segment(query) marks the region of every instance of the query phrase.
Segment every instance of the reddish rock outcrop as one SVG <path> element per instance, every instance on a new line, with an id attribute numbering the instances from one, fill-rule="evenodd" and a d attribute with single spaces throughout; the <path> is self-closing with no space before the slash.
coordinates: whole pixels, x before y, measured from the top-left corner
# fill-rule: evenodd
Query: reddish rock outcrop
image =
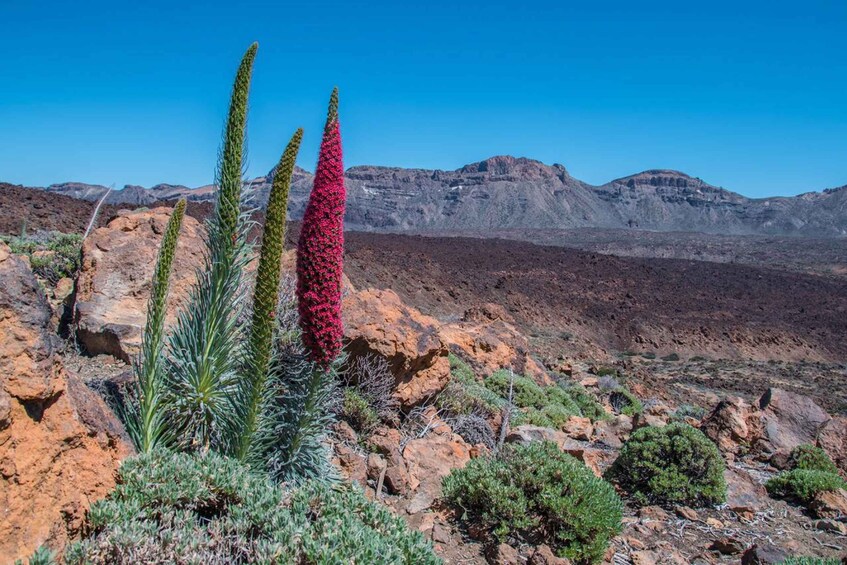
<path id="1" fill-rule="evenodd" d="M 403 304 L 397 294 L 389 290 L 367 289 L 347 295 L 343 304 L 347 350 L 352 357 L 370 354 L 375 354 L 386 358 L 397 381 L 397 395 L 404 408 L 412 407 L 426 400 L 442 390 L 449 380 L 450 370 L 446 346 L 439 332 L 439 324 L 437 320 Z"/>
<path id="2" fill-rule="evenodd" d="M 542 382 L 549 381 L 545 368 L 528 354 L 529 345 L 525 336 L 521 334 L 513 324 L 505 309 L 497 304 L 488 303 L 480 307 L 472 308 L 466 311 L 461 321 L 442 326 L 441 333 L 451 350 L 470 362 L 474 369 L 483 374 L 490 374 L 499 369 L 511 367 L 516 372 L 529 375 Z"/>
<path id="3" fill-rule="evenodd" d="M 82 266 L 78 277 L 75 318 L 78 325 L 77 338 L 90 354 L 110 354 L 127 362 L 139 352 L 152 276 L 161 239 L 170 215 L 170 208 L 156 208 L 151 210 L 123 211 L 106 226 L 97 229 L 89 235 L 82 247 Z M 195 280 L 195 269 L 201 265 L 204 247 L 203 238 L 204 231 L 200 223 L 190 216 L 185 216 L 178 243 L 171 281 L 167 325 L 174 321 L 179 306 L 184 303 Z"/>
<path id="4" fill-rule="evenodd" d="M 79 531 L 90 503 L 106 495 L 115 485 L 114 474 L 120 462 L 132 450 L 124 440 L 120 425 L 99 397 L 74 376 L 65 371 L 56 353 L 57 343 L 50 326 L 50 311 L 44 295 L 26 263 L 13 255 L 5 245 L 0 244 L 0 349 L 0 557 L 9 558 L 24 557 L 43 544 L 59 550 Z"/>
<path id="5" fill-rule="evenodd" d="M 700 426 L 701 431 L 716 443 L 721 452 L 731 456 L 748 451 L 751 447 L 763 437 L 764 431 L 760 413 L 757 409 L 740 398 L 735 397 L 725 399 L 719 402 L 709 415 L 705 417 Z"/>
<path id="6" fill-rule="evenodd" d="M 818 431 L 817 446 L 823 449 L 833 460 L 845 476 L 847 476 L 847 417 L 841 416 L 836 416 L 821 426 Z"/>
<path id="7" fill-rule="evenodd" d="M 762 418 L 765 428 L 765 435 L 771 451 L 789 451 L 800 444 L 814 444 L 818 436 L 818 430 L 831 419 L 829 414 L 809 397 L 793 393 L 777 388 L 770 388 L 759 400 L 759 407 L 762 411 Z"/>

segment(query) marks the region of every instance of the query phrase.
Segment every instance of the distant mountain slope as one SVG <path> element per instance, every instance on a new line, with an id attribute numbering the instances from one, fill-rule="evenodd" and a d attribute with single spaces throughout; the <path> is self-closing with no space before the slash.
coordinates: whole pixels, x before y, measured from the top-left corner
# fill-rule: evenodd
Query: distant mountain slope
<path id="1" fill-rule="evenodd" d="M 369 166 L 356 166 L 347 170 L 348 203 L 347 222 L 349 228 L 380 231 L 406 231 L 510 229 L 564 229 L 586 227 L 611 228 L 635 228 L 659 231 L 693 231 L 724 234 L 761 234 L 836 237 L 847 236 L 847 186 L 790 197 L 751 199 L 673 170 L 649 170 L 595 187 L 572 177 L 561 164 L 547 165 L 531 159 L 498 156 L 451 171 Z M 215 186 L 210 185 L 194 189 L 182 186 L 161 184 L 148 189 L 131 185 L 112 193 L 106 202 L 144 205 L 183 196 L 199 201 L 211 200 Z M 292 188 L 290 212 L 294 220 L 302 216 L 313 175 L 297 167 Z M 88 200 L 97 200 L 107 188 L 79 183 L 51 184 L 46 190 Z M 274 171 L 245 183 L 254 203 L 260 207 L 266 201 Z"/>

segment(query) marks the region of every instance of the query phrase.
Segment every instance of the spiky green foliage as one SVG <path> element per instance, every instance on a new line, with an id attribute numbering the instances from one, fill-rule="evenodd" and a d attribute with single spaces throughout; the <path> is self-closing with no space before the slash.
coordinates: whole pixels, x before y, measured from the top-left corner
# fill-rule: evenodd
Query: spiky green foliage
<path id="1" fill-rule="evenodd" d="M 724 476 L 725 463 L 715 444 L 700 431 L 686 424 L 672 423 L 663 427 L 647 427 L 637 430 L 624 445 L 618 457 L 605 474 L 606 478 L 617 483 L 640 505 L 655 504 L 670 506 L 679 504 L 696 507 L 722 503 L 726 500 L 727 488 Z"/>
<path id="2" fill-rule="evenodd" d="M 253 300 L 247 367 L 247 377 L 241 388 L 245 398 L 237 404 L 241 413 L 237 453 L 240 459 L 255 459 L 260 454 L 252 447 L 262 406 L 262 396 L 265 391 L 271 354 L 281 276 L 280 264 L 283 251 L 290 184 L 303 133 L 299 128 L 292 137 L 283 154 L 276 169 L 267 207 Z"/>
<path id="3" fill-rule="evenodd" d="M 243 306 L 242 273 L 249 259 L 246 237 L 246 215 L 241 212 L 242 162 L 250 80 L 257 45 L 253 44 L 245 53 L 235 79 L 219 162 L 217 180 L 219 188 L 214 212 L 207 224 L 205 265 L 199 271 L 187 306 L 180 314 L 169 344 L 171 365 L 168 372 L 177 406 L 174 412 L 184 447 L 216 448 L 228 453 L 237 446 L 228 443 L 236 440 L 239 422 L 233 411 L 231 401 L 235 395 L 238 382 L 237 371 L 243 362 L 238 322 Z"/>
<path id="4" fill-rule="evenodd" d="M 640 400 L 625 387 L 618 387 L 610 393 L 609 399 L 612 406 L 615 410 L 624 415 L 633 416 L 643 411 L 643 405 Z"/>
<path id="5" fill-rule="evenodd" d="M 349 487 L 330 488 L 322 483 L 308 483 L 288 494 L 235 460 L 222 457 L 211 452 L 204 456 L 154 452 L 129 459 L 121 466 L 118 486 L 107 498 L 94 504 L 89 514 L 85 538 L 68 549 L 65 562 L 75 565 L 158 563 L 227 564 L 265 563 L 351 563 L 436 564 L 440 562 L 420 533 L 408 530 L 403 521 L 384 508 L 367 501 L 359 491 Z"/>
<path id="6" fill-rule="evenodd" d="M 276 480 L 295 484 L 311 479 L 335 480 L 337 475 L 331 463 L 325 441 L 329 427 L 335 421 L 331 406 L 336 389 L 337 370 L 342 361 L 338 360 L 327 368 L 316 366 L 299 346 L 298 351 L 277 355 L 271 369 L 268 390 L 267 420 L 258 433 L 258 442 L 264 446 L 265 459 L 268 473 Z"/>
<path id="7" fill-rule="evenodd" d="M 137 379 L 135 389 L 136 401 L 126 404 L 127 410 L 124 419 L 128 433 L 138 451 L 145 454 L 158 447 L 173 444 L 174 430 L 167 419 L 164 365 L 162 358 L 164 339 L 164 326 L 170 277 L 178 239 L 186 206 L 186 199 L 180 199 L 174 208 L 163 236 L 152 280 L 150 297 L 148 303 L 146 324 L 142 339 L 141 355 L 135 366 Z"/>
<path id="8" fill-rule="evenodd" d="M 445 497 L 462 511 L 462 517 L 491 532 L 496 541 L 514 540 L 519 542 L 546 543 L 560 555 L 581 564 L 600 562 L 611 538 L 621 531 L 622 503 L 610 484 L 598 478 L 578 460 L 562 452 L 552 442 L 535 442 L 528 445 L 506 445 L 497 457 L 473 459 L 464 469 L 453 470 L 443 481 Z"/>
<path id="9" fill-rule="evenodd" d="M 27 565 L 56 565 L 57 563 L 55 553 L 45 546 L 41 546 L 27 559 Z M 19 559 L 15 561 L 15 565 L 22 565 L 25 563 Z"/>
<path id="10" fill-rule="evenodd" d="M 318 367 L 304 355 L 302 331 L 296 325 L 296 303 L 290 294 L 280 299 L 280 273 L 290 181 L 303 132 L 296 131 L 280 160 L 273 183 L 263 235 L 255 291 L 250 309 L 245 306 L 245 268 L 254 255 L 247 242 L 248 212 L 241 210 L 241 172 L 249 83 L 256 48 L 254 44 L 245 54 L 235 79 L 218 168 L 219 188 L 214 212 L 206 222 L 206 254 L 187 302 L 162 352 L 161 321 L 163 316 L 167 277 L 173 252 L 167 237 L 160 254 L 156 277 L 165 283 L 155 283 L 139 385 L 141 392 L 129 398 L 129 412 L 137 413 L 134 433 L 143 453 L 161 445 L 176 450 L 207 452 L 213 451 L 240 459 L 277 480 L 296 484 L 310 478 L 333 479 L 324 439 L 334 416 L 330 405 L 338 359 Z"/>

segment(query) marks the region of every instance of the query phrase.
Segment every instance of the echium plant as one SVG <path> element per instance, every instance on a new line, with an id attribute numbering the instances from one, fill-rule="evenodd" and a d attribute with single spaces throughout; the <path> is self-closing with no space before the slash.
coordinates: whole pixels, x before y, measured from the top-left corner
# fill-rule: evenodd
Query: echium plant
<path id="1" fill-rule="evenodd" d="M 243 460 L 269 473 L 274 479 L 292 482 L 331 475 L 323 441 L 332 417 L 328 407 L 333 391 L 333 369 L 340 350 L 333 340 L 315 339 L 313 329 L 340 325 L 341 227 L 331 233 L 338 236 L 315 243 L 308 237 L 308 248 L 314 255 L 325 244 L 331 253 L 323 255 L 323 271 L 310 271 L 309 288 L 318 289 L 317 297 L 326 295 L 326 289 L 337 288 L 332 308 L 324 312 L 315 310 L 301 332 L 279 326 L 280 310 L 293 307 L 289 301 L 280 301 L 281 260 L 291 179 L 303 132 L 297 130 L 282 155 L 274 175 L 267 210 L 252 301 L 247 301 L 244 271 L 255 256 L 246 236 L 252 224 L 242 202 L 243 162 L 248 97 L 252 67 L 257 48 L 255 43 L 247 51 L 236 74 L 217 172 L 218 193 L 214 211 L 206 223 L 206 254 L 187 303 L 170 335 L 165 338 L 163 329 L 168 277 L 185 203 L 178 204 L 166 231 L 155 273 L 142 354 L 137 365 L 138 385 L 123 414 L 138 451 L 149 452 L 157 448 L 214 451 Z M 325 197 L 326 185 L 328 163 L 341 168 L 337 115 L 337 92 L 334 91 L 311 202 Z M 344 192 L 342 176 L 340 207 L 336 195 L 333 212 L 343 221 Z M 330 192 L 337 195 L 338 179 Z M 321 315 L 327 316 L 331 322 L 321 322 Z"/>
<path id="2" fill-rule="evenodd" d="M 298 245 L 297 266 L 297 298 L 304 343 L 312 360 L 321 367 L 327 368 L 340 352 L 343 329 L 341 317 L 341 289 L 343 262 L 343 226 L 346 198 L 338 108 L 338 93 L 337 88 L 332 92 L 313 188 L 305 211 Z"/>
<path id="3" fill-rule="evenodd" d="M 163 236 L 152 281 L 145 329 L 143 334 L 141 355 L 135 366 L 136 374 L 135 390 L 133 392 L 134 401 L 126 404 L 125 420 L 127 424 L 127 430 L 138 450 L 143 453 L 149 453 L 155 446 L 173 441 L 173 429 L 169 426 L 164 409 L 166 401 L 163 388 L 164 373 L 163 353 L 164 339 L 164 325 L 170 276 L 180 229 L 185 211 L 186 203 L 185 199 L 180 199 L 174 208 Z"/>

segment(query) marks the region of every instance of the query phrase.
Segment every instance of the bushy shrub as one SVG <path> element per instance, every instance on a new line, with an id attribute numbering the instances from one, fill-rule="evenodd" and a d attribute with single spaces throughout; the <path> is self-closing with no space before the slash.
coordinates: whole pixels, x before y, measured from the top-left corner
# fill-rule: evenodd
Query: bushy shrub
<path id="1" fill-rule="evenodd" d="M 546 386 L 539 385 L 529 377 L 513 374 L 505 369 L 494 373 L 485 380 L 485 386 L 504 398 L 508 398 L 511 389 L 514 405 L 519 409 L 512 416 L 512 422 L 516 425 L 529 424 L 553 428 L 561 428 L 571 416 L 586 416 L 575 396 L 579 397 L 581 402 L 585 404 L 589 411 L 588 418 L 596 414 L 598 410 L 602 412 L 602 408 L 594 405 L 575 388 L 556 385 Z"/>
<path id="2" fill-rule="evenodd" d="M 617 376 L 617 368 L 610 366 L 602 366 L 594 369 L 594 374 L 599 377 L 610 376 Z"/>
<path id="3" fill-rule="evenodd" d="M 801 469 L 812 470 L 830 473 L 837 475 L 839 471 L 836 465 L 823 449 L 809 444 L 803 444 L 794 448 L 791 452 L 788 465 L 790 469 Z"/>
<path id="4" fill-rule="evenodd" d="M 643 405 L 639 399 L 626 388 L 621 387 L 612 391 L 609 397 L 609 401 L 615 411 L 623 415 L 633 416 L 643 411 Z"/>
<path id="5" fill-rule="evenodd" d="M 542 387 L 529 378 L 512 372 L 508 370 L 498 370 L 483 381 L 486 387 L 496 393 L 503 398 L 509 398 L 510 388 L 514 405 L 521 408 L 528 408 L 532 407 L 540 409 L 548 405 L 550 400 Z"/>
<path id="6" fill-rule="evenodd" d="M 517 426 L 526 424 L 555 429 L 559 429 L 566 424 L 571 417 L 579 415 L 578 411 L 571 410 L 559 404 L 551 404 L 541 409 L 533 407 L 523 408 L 513 412 L 511 421 L 513 425 Z"/>
<path id="7" fill-rule="evenodd" d="M 767 481 L 766 488 L 771 496 L 793 500 L 806 506 L 810 504 L 818 492 L 833 491 L 840 489 L 847 489 L 847 483 L 837 474 L 816 470 L 798 468 L 781 473 Z"/>
<path id="8" fill-rule="evenodd" d="M 56 285 L 60 279 L 74 276 L 81 266 L 81 251 L 82 237 L 78 234 L 69 234 L 53 231 L 51 232 L 40 232 L 30 235 L 23 234 L 17 237 L 0 236 L 0 240 L 9 245 L 11 251 L 16 254 L 25 255 L 29 258 L 32 269 L 35 274 L 52 286 Z"/>
<path id="9" fill-rule="evenodd" d="M 463 511 L 463 517 L 491 532 L 496 541 L 511 539 L 535 544 L 546 543 L 558 554 L 579 563 L 595 563 L 601 559 L 611 538 L 621 530 L 622 504 L 611 485 L 593 475 L 591 471 L 575 458 L 563 453 L 552 442 L 536 442 L 526 445 L 506 445 L 496 457 L 474 459 L 465 468 L 452 471 L 443 481 L 445 497 Z"/>
<path id="10" fill-rule="evenodd" d="M 244 465 L 211 452 L 204 456 L 156 452 L 128 459 L 120 468 L 119 484 L 107 498 L 94 504 L 89 514 L 88 535 L 68 549 L 65 560 L 70 564 L 194 563 L 199 564 L 280 563 L 376 563 L 434 564 L 440 562 L 421 535 L 407 529 L 404 522 L 384 508 L 368 502 L 359 491 L 345 487 L 332 488 L 323 483 L 309 482 L 287 494 L 267 479 L 254 474 Z"/>
<path id="11" fill-rule="evenodd" d="M 789 469 L 770 479 L 765 486 L 771 496 L 788 499 L 807 506 L 811 503 L 817 493 L 827 491 L 834 491 L 840 488 L 847 489 L 847 482 L 839 476 L 837 467 L 823 450 L 809 444 L 803 444 L 793 449 L 789 458 Z"/>
<path id="12" fill-rule="evenodd" d="M 723 475 L 725 464 L 716 446 L 700 431 L 686 424 L 672 423 L 664 427 L 648 427 L 637 430 L 625 444 L 616 460 L 606 473 L 607 479 L 617 483 L 640 505 L 657 504 L 666 506 L 679 504 L 696 507 L 722 503 L 726 498 L 726 483 Z"/>

